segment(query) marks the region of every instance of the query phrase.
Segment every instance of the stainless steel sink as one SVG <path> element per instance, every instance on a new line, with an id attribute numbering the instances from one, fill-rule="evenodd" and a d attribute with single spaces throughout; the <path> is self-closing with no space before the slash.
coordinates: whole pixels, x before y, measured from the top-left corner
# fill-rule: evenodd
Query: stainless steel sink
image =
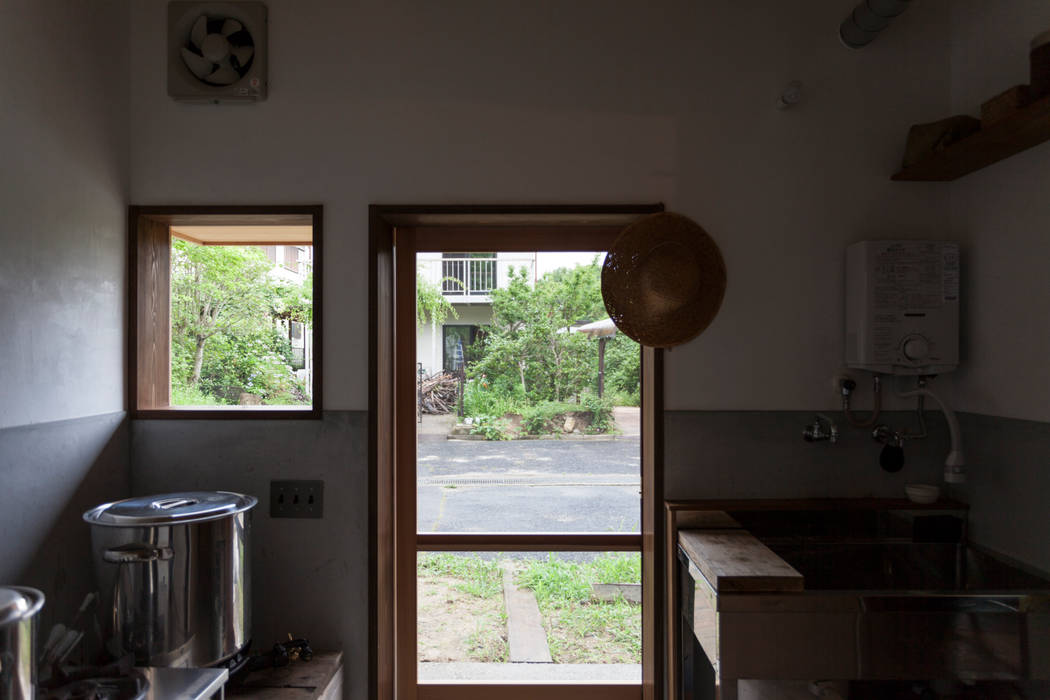
<path id="1" fill-rule="evenodd" d="M 684 621 L 711 662 L 722 700 L 736 699 L 736 679 L 932 680 L 937 679 L 1026 681 L 1050 679 L 1050 581 L 966 544 L 792 536 L 760 539 L 804 576 L 804 591 L 756 593 L 717 593 L 693 562 L 679 548 L 680 589 Z"/>

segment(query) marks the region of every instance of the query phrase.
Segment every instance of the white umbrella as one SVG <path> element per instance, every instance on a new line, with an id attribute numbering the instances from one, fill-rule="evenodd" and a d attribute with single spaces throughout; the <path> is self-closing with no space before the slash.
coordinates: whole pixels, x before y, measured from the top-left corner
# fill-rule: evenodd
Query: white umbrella
<path id="1" fill-rule="evenodd" d="M 592 338 L 604 338 L 613 336 L 617 333 L 617 329 L 611 318 L 605 318 L 605 319 L 580 326 L 573 329 L 574 331 L 583 333 Z"/>
<path id="2" fill-rule="evenodd" d="M 598 396 L 601 397 L 604 395 L 605 355 L 605 346 L 608 340 L 617 333 L 617 329 L 610 317 L 605 319 L 590 323 L 581 326 L 570 328 L 574 332 L 578 332 L 583 333 L 592 339 L 596 338 L 599 339 Z"/>

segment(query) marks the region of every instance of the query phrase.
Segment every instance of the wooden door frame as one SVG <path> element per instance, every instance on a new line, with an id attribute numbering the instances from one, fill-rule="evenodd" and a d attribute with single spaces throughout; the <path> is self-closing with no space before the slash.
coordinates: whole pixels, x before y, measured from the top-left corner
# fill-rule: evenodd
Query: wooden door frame
<path id="1" fill-rule="evenodd" d="M 369 206 L 369 602 L 369 697 L 385 700 L 416 700 L 416 666 L 400 671 L 396 667 L 397 645 L 402 644 L 401 654 L 415 656 L 415 633 L 398 635 L 396 629 L 415 625 L 414 605 L 410 621 L 399 615 L 395 601 L 401 596 L 414 596 L 415 579 L 411 579 L 412 590 L 396 591 L 396 543 L 410 536 L 397 528 L 394 480 L 396 476 L 396 338 L 398 333 L 415 335 L 415 327 L 396 328 L 394 313 L 397 295 L 396 229 L 414 240 L 410 253 L 414 258 L 417 240 L 440 240 L 442 249 L 463 247 L 483 232 L 500 251 L 566 250 L 566 234 L 572 234 L 570 249 L 606 250 L 621 227 L 642 216 L 664 210 L 662 204 L 636 205 L 480 205 L 476 206 L 376 205 Z M 663 558 L 661 509 L 663 486 L 662 459 L 662 351 L 642 348 L 642 519 L 640 540 L 643 557 L 643 620 L 642 699 L 655 700 L 662 697 L 664 666 Z M 426 696 L 430 698 L 443 698 L 454 690 L 452 686 L 430 685 Z M 486 686 L 509 699 L 517 696 L 513 685 Z M 401 295 L 414 294 L 415 278 L 401 281 Z M 408 449 L 408 436 L 404 436 L 404 449 Z M 404 587 L 410 577 L 401 577 Z"/>

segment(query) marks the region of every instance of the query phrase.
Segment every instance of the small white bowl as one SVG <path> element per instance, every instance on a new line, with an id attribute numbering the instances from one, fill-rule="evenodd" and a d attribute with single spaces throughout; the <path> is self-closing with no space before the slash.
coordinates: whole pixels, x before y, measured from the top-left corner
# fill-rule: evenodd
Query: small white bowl
<path id="1" fill-rule="evenodd" d="M 904 487 L 908 498 L 913 502 L 919 504 L 930 504 L 934 503 L 938 500 L 940 493 L 940 489 L 938 486 L 925 484 L 909 484 Z"/>

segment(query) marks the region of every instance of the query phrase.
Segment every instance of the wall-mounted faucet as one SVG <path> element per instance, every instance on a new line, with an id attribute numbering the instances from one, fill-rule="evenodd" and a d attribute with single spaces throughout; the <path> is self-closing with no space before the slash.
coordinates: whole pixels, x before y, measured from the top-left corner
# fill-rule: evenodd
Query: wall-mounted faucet
<path id="1" fill-rule="evenodd" d="M 804 428 L 802 435 L 804 440 L 808 442 L 824 441 L 837 442 L 839 435 L 839 430 L 837 426 L 831 418 L 824 414 L 819 413 L 815 415 L 814 422 Z"/>
<path id="2" fill-rule="evenodd" d="M 900 471 L 903 467 L 904 460 L 903 447 L 903 434 L 892 430 L 887 425 L 879 424 L 872 432 L 872 438 L 884 445 L 879 460 L 880 465 L 885 471 L 893 473 Z"/>

